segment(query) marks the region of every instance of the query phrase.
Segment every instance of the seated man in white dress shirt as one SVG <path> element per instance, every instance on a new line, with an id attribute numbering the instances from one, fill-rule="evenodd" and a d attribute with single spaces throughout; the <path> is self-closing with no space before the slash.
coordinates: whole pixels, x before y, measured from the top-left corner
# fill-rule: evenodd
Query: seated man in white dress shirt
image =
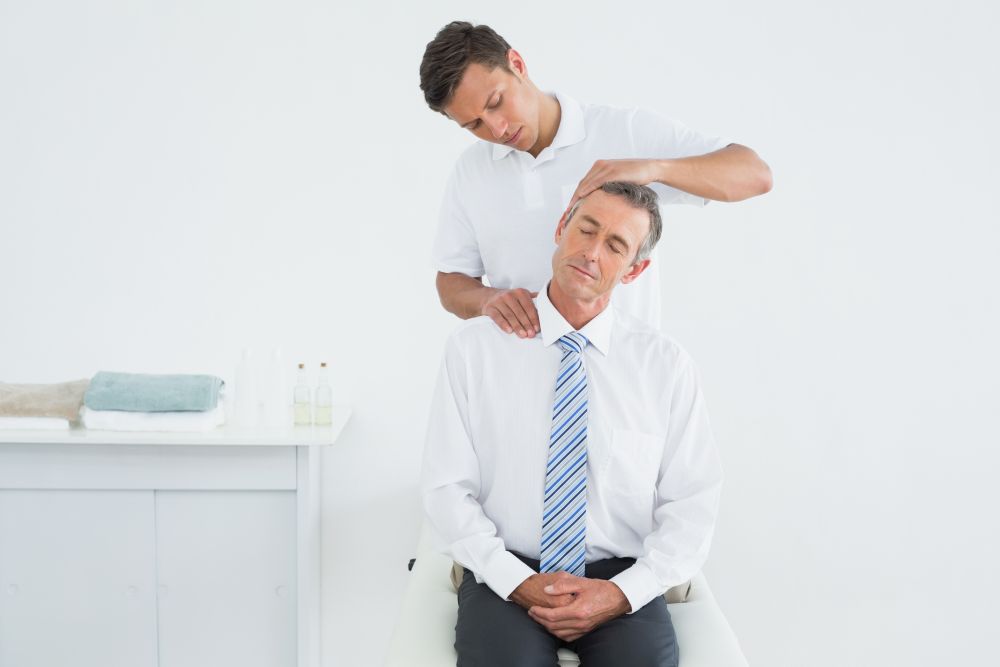
<path id="1" fill-rule="evenodd" d="M 424 456 L 422 489 L 426 513 L 446 552 L 467 570 L 460 588 L 456 643 L 459 666 L 552 667 L 559 647 L 573 648 L 587 667 L 676 666 L 679 652 L 663 593 L 699 572 L 709 549 L 723 477 L 693 362 L 675 342 L 638 320 L 608 307 L 613 288 L 640 278 L 662 230 L 656 194 L 646 186 L 611 181 L 580 201 L 557 230 L 551 282 L 535 299 L 542 332 L 528 342 L 506 334 L 487 316 L 468 320 L 450 337 L 433 401 Z"/>

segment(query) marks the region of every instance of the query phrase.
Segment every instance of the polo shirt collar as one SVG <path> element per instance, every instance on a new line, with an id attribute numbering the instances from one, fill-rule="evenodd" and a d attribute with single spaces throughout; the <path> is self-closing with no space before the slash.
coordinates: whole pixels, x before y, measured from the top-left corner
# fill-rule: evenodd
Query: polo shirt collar
<path id="1" fill-rule="evenodd" d="M 586 137 L 582 107 L 572 97 L 556 92 L 555 96 L 560 105 L 560 123 L 551 145 L 540 154 L 539 159 L 548 151 L 554 152 L 558 148 L 572 145 L 581 141 Z M 512 146 L 493 144 L 493 150 L 492 154 L 493 160 L 501 160 L 515 150 Z"/>
<path id="2" fill-rule="evenodd" d="M 534 301 L 538 313 L 543 345 L 547 347 L 555 343 L 563 336 L 576 330 L 565 319 L 552 303 L 548 295 L 548 283 L 544 289 L 540 290 Z M 614 308 L 609 304 L 602 312 L 589 322 L 579 332 L 605 357 L 609 352 L 612 332 L 615 319 Z"/>

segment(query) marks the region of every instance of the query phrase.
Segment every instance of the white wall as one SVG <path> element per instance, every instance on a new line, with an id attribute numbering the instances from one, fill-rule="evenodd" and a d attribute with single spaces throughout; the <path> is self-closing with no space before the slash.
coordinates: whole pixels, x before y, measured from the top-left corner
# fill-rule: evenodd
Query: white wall
<path id="1" fill-rule="evenodd" d="M 329 665 L 378 665 L 392 626 L 420 518 L 415 488 L 427 405 L 441 344 L 454 321 L 438 307 L 427 253 L 449 164 L 470 138 L 423 106 L 416 75 L 424 44 L 453 17 L 491 23 L 522 53 L 536 82 L 585 100 L 651 107 L 759 150 L 775 170 L 774 192 L 744 204 L 670 210 L 661 252 L 666 328 L 698 358 L 728 476 L 715 546 L 705 570 L 752 664 L 778 666 L 985 664 L 992 653 L 1000 541 L 991 510 L 998 505 L 1000 364 L 998 166 L 998 11 L 991 1 L 897 2 L 508 3 L 471 10 L 468 2 L 392 3 L 353 7 L 327 2 L 152 2 L 0 0 L 0 381 L 47 382 L 86 376 L 98 370 L 231 373 L 240 347 L 283 345 L 288 361 L 331 362 L 338 400 L 355 405 L 355 419 L 325 463 L 324 654 Z"/>

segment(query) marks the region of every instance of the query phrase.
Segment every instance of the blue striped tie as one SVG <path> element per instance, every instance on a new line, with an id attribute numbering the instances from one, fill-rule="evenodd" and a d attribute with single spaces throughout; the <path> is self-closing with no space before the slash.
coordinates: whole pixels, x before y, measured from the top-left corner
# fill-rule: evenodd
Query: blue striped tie
<path id="1" fill-rule="evenodd" d="M 588 384 L 582 353 L 588 342 L 581 333 L 571 332 L 558 340 L 563 352 L 556 383 L 551 435 L 544 491 L 540 568 L 541 573 L 565 571 L 578 576 L 584 576 L 586 531 Z"/>

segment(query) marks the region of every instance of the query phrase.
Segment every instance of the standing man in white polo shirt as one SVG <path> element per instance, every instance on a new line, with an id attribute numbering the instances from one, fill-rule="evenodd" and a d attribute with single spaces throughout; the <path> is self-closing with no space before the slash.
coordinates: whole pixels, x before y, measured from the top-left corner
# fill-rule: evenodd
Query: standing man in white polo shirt
<path id="1" fill-rule="evenodd" d="M 439 296 L 446 309 L 464 319 L 488 314 L 506 332 L 532 338 L 540 329 L 532 297 L 549 277 L 553 230 L 573 202 L 612 180 L 652 186 L 664 203 L 704 203 L 709 200 L 738 201 L 770 191 L 771 171 L 752 149 L 693 131 L 679 123 L 646 110 L 580 104 L 564 94 L 545 94 L 532 83 L 523 57 L 488 26 L 455 21 L 445 26 L 427 46 L 420 69 L 421 85 L 427 104 L 482 139 L 463 153 L 448 181 L 433 251 Z M 622 286 L 614 293 L 615 305 L 658 329 L 660 325 L 660 284 L 656 264 L 644 281 Z"/>

